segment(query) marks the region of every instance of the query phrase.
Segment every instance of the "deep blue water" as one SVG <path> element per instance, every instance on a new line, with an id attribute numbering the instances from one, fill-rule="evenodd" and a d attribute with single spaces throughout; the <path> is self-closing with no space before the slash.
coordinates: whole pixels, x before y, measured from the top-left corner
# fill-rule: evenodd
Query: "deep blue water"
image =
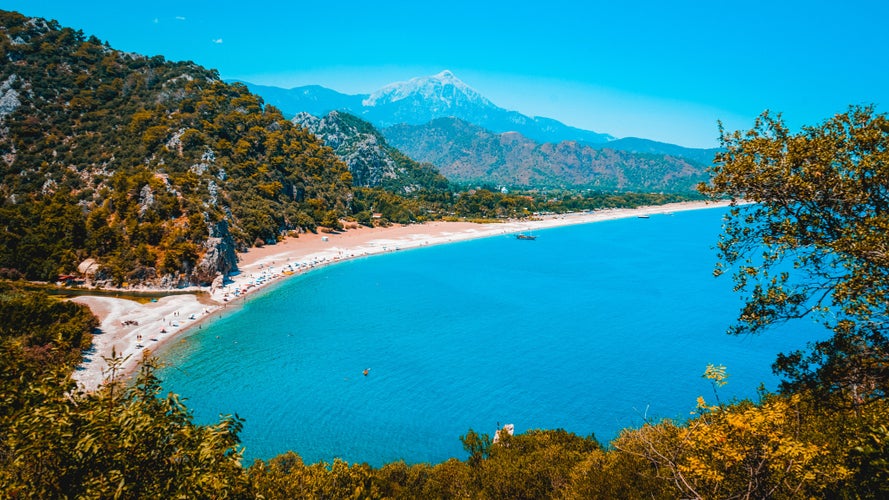
<path id="1" fill-rule="evenodd" d="M 404 251 L 346 262 L 291 278 L 248 300 L 241 311 L 227 310 L 222 318 L 184 338 L 162 355 L 171 366 L 161 371 L 165 388 L 183 395 L 199 423 L 215 422 L 220 413 L 237 413 L 247 420 L 241 435 L 248 459 L 271 457 L 292 449 L 309 462 L 338 458 L 377 466 L 393 460 L 436 463 L 451 457 L 465 458 L 459 438 L 469 429 L 492 434 L 499 424 L 514 423 L 518 433 L 531 428 L 561 428 L 608 442 L 624 427 L 641 425 L 645 418 L 688 417 L 698 396 L 714 401 L 712 387 L 701 376 L 708 363 L 727 365 L 729 380 L 720 391 L 721 399 L 755 397 L 758 385 L 777 386 L 769 368 L 777 353 L 800 347 L 816 327 L 796 324 L 759 337 L 732 337 L 724 333 L 741 305 L 728 276 L 714 279 L 715 247 L 724 209 L 709 209 L 538 231 L 536 242 L 504 236 Z"/>

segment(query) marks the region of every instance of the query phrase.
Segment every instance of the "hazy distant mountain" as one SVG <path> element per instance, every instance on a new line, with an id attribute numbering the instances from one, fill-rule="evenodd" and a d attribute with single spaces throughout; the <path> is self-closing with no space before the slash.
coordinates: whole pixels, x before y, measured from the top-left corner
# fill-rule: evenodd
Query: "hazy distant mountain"
<path id="1" fill-rule="evenodd" d="M 719 148 L 700 149 L 696 148 L 688 148 L 672 144 L 645 139 L 632 137 L 614 140 L 603 145 L 597 145 L 597 147 L 613 149 L 631 152 L 639 153 L 662 154 L 686 158 L 707 165 L 711 165 L 715 156 L 720 150 Z"/>
<path id="2" fill-rule="evenodd" d="M 317 117 L 304 112 L 294 117 L 292 121 L 304 127 L 317 136 L 339 156 L 348 166 L 353 178 L 353 185 L 364 187 L 382 187 L 391 191 L 407 194 L 422 190 L 446 190 L 449 182 L 433 166 L 420 164 L 388 144 L 383 135 L 368 122 L 344 112 L 333 111 L 322 117 Z"/>
<path id="3" fill-rule="evenodd" d="M 660 154 L 636 153 L 607 148 L 598 148 L 575 141 L 564 141 L 557 143 L 539 143 L 514 132 L 497 134 L 462 120 L 451 118 L 441 118 L 422 125 L 397 125 L 383 129 L 383 133 L 391 144 L 415 159 L 435 165 L 443 175 L 456 182 L 488 182 L 518 187 L 561 186 L 565 187 L 646 191 L 687 191 L 706 178 L 704 165 L 680 157 Z"/>
<path id="4" fill-rule="evenodd" d="M 380 128 L 403 123 L 414 125 L 424 124 L 436 118 L 455 117 L 497 133 L 515 131 L 540 142 L 553 142 L 572 140 L 590 143 L 605 143 L 615 138 L 609 135 L 568 126 L 556 120 L 540 117 L 529 117 L 517 112 L 500 108 L 460 80 L 449 70 L 433 76 L 414 78 L 408 81 L 390 84 L 370 94 L 360 95 L 347 95 L 319 86 L 297 87 L 289 90 L 273 87 L 254 85 L 248 82 L 243 82 L 252 91 L 262 96 L 266 102 L 275 106 L 287 115 L 294 116 L 300 112 L 307 112 L 313 115 L 322 116 L 333 110 L 345 111 L 365 119 Z"/>
<path id="5" fill-rule="evenodd" d="M 250 91 L 262 97 L 265 102 L 279 109 L 285 116 L 292 117 L 302 112 L 315 116 L 323 116 L 334 110 L 346 111 L 355 114 L 361 109 L 363 100 L 367 95 L 347 95 L 316 85 L 285 89 L 279 87 L 258 85 L 233 79 L 229 83 L 239 82 L 247 86 Z"/>
<path id="6" fill-rule="evenodd" d="M 376 91 L 362 101 L 365 114 L 383 126 L 402 123 L 415 124 L 425 123 L 436 118 L 463 115 L 469 115 L 476 119 L 484 119 L 490 114 L 501 110 L 490 101 L 458 79 L 448 70 L 433 76 L 414 78 L 408 81 L 390 84 Z M 464 118 L 468 121 L 475 120 Z"/>

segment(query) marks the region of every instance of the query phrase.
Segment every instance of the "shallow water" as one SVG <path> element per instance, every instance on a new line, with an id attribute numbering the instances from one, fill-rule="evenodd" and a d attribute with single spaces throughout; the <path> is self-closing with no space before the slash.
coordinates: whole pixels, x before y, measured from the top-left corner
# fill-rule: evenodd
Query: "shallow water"
<path id="1" fill-rule="evenodd" d="M 492 434 L 499 424 L 515 423 L 517 433 L 532 428 L 561 428 L 608 442 L 624 427 L 641 425 L 645 418 L 687 417 L 699 395 L 713 402 L 713 389 L 701 376 L 708 363 L 727 365 L 730 383 L 719 390 L 721 399 L 755 397 L 757 386 L 776 387 L 769 367 L 778 352 L 800 347 L 816 330 L 813 325 L 793 325 L 761 337 L 731 337 L 724 333 L 740 306 L 729 278 L 714 279 L 712 273 L 723 208 L 602 222 L 540 231 L 535 242 L 503 236 L 399 252 L 350 261 L 291 278 L 247 302 L 241 310 L 193 332 L 162 355 L 171 366 L 161 371 L 165 388 L 185 396 L 199 423 L 214 422 L 220 413 L 237 413 L 247 420 L 241 436 L 249 461 L 294 450 L 308 462 L 339 458 L 376 465 L 399 459 L 414 463 L 466 457 L 458 438 L 470 428 Z"/>

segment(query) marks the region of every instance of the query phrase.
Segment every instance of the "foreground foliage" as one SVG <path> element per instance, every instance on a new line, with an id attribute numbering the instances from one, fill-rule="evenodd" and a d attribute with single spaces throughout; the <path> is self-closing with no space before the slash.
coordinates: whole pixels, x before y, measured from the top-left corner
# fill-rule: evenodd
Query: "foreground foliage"
<path id="1" fill-rule="evenodd" d="M 40 403 L 13 417 L 6 428 L 3 466 L 0 470 L 0 488 L 12 497 L 57 498 L 246 498 L 247 487 L 240 464 L 237 435 L 242 423 L 235 417 L 223 417 L 218 424 L 202 426 L 192 425 L 190 413 L 174 394 L 161 398 L 159 381 L 153 376 L 154 364 L 149 360 L 143 367 L 133 386 L 125 389 L 112 384 L 91 395 L 50 394 Z M 54 384 L 64 385 L 65 380 L 55 379 Z"/>
<path id="2" fill-rule="evenodd" d="M 341 462 L 306 464 L 293 452 L 241 468 L 237 436 L 241 423 L 236 417 L 225 417 L 217 424 L 202 426 L 193 424 L 189 413 L 173 394 L 162 398 L 150 361 L 132 387 L 116 394 L 107 387 L 92 395 L 52 396 L 4 422 L 7 431 L 0 467 L 0 486 L 6 497 L 75 498 L 85 497 L 120 498 L 471 498 L 799 498 L 804 497 L 883 498 L 888 471 L 886 433 L 869 432 L 889 417 L 889 409 L 883 401 L 859 411 L 831 412 L 807 395 L 769 396 L 760 404 L 749 402 L 702 408 L 687 422 L 661 421 L 626 430 L 606 449 L 592 437 L 581 437 L 559 430 L 532 430 L 520 435 L 505 436 L 495 445 L 488 436 L 470 432 L 462 438 L 469 457 L 433 464 L 390 463 L 380 467 Z"/>
<path id="3" fill-rule="evenodd" d="M 185 405 L 173 394 L 163 395 L 154 371 L 157 363 L 148 357 L 132 385 L 124 386 L 113 378 L 94 394 L 79 393 L 71 381 L 72 357 L 35 362 L 31 348 L 38 346 L 41 352 L 69 352 L 73 345 L 80 346 L 96 323 L 86 308 L 5 284 L 0 299 L 0 324 L 20 327 L 2 329 L 0 432 L 0 498 L 523 498 L 796 498 L 805 497 L 882 498 L 888 493 L 885 479 L 889 477 L 889 404 L 880 397 L 853 408 L 831 404 L 845 397 L 840 393 L 816 397 L 810 392 L 764 395 L 760 402 L 744 401 L 711 406 L 701 398 L 693 415 L 686 422 L 666 420 L 627 430 L 606 447 L 592 436 L 582 437 L 560 430 L 533 430 L 513 436 L 502 433 L 496 445 L 488 435 L 470 431 L 461 437 L 467 456 L 437 464 L 390 463 L 380 467 L 342 462 L 306 464 L 294 452 L 243 467 L 238 435 L 243 422 L 235 416 L 223 416 L 216 424 L 196 425 Z M 708 367 L 705 375 L 718 388 L 725 380 L 724 367 Z"/>
<path id="4" fill-rule="evenodd" d="M 788 379 L 784 389 L 806 389 L 826 394 L 843 393 L 847 405 L 860 405 L 872 399 L 886 397 L 889 384 L 889 336 L 886 329 L 889 318 L 889 168 L 889 119 L 870 107 L 855 107 L 816 126 L 808 127 L 793 135 L 780 118 L 764 113 L 749 132 L 722 133 L 723 153 L 718 155 L 711 183 L 701 188 L 710 197 L 756 202 L 733 207 L 719 244 L 721 264 L 717 272 L 733 268 L 737 291 L 742 291 L 746 302 L 732 333 L 759 333 L 776 323 L 812 316 L 831 332 L 829 339 L 810 343 L 809 348 L 781 356 L 774 368 Z"/>
<path id="5" fill-rule="evenodd" d="M 207 426 L 192 425 L 190 413 L 175 395 L 161 396 L 159 380 L 154 376 L 155 362 L 147 359 L 133 385 L 125 387 L 113 379 L 94 394 L 79 394 L 70 376 L 98 323 L 87 307 L 0 282 L 0 454 L 0 498 L 229 498 L 247 490 L 237 446 L 241 422 L 235 417 L 224 417 L 218 424 Z"/>

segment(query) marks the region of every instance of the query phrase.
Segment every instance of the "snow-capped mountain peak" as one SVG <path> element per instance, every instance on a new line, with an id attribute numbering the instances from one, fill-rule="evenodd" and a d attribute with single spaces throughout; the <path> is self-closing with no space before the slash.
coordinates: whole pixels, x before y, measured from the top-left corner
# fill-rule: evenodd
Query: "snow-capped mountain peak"
<path id="1" fill-rule="evenodd" d="M 369 107 L 374 107 L 409 100 L 421 101 L 439 111 L 469 106 L 478 107 L 497 107 L 458 78 L 450 70 L 445 70 L 435 75 L 431 76 L 413 78 L 405 82 L 398 82 L 390 84 L 378 90 L 363 100 L 362 105 Z"/>
<path id="2" fill-rule="evenodd" d="M 455 76 L 453 72 L 446 70 L 435 75 L 415 78 L 406 81 L 389 84 L 371 94 L 346 95 L 321 87 L 303 87 L 286 91 L 272 87 L 253 86 L 267 101 L 285 112 L 295 114 L 303 110 L 321 116 L 332 110 L 344 110 L 380 128 L 401 124 L 422 125 L 439 118 L 456 118 L 494 132 L 516 131 L 527 137 L 539 142 L 579 141 L 592 144 L 609 142 L 614 139 L 611 135 L 574 128 L 553 119 L 527 116 L 518 112 L 500 108 Z"/>

